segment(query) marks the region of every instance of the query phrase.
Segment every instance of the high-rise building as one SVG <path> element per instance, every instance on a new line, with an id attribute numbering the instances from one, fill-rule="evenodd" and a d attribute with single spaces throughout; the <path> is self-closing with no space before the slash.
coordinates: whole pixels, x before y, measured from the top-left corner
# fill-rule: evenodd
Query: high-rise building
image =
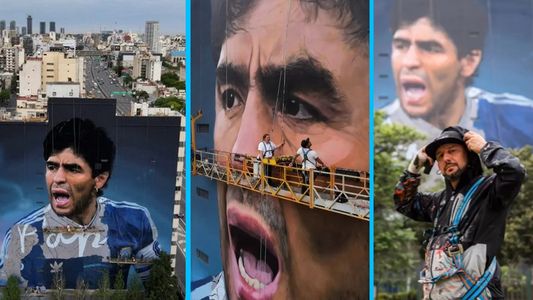
<path id="1" fill-rule="evenodd" d="M 27 20 L 27 34 L 31 35 L 33 33 L 32 30 L 32 19 L 31 15 L 28 15 Z"/>
<path id="2" fill-rule="evenodd" d="M 40 22 L 40 34 L 45 34 L 46 32 L 46 23 L 44 22 Z"/>
<path id="3" fill-rule="evenodd" d="M 27 27 L 23 26 L 21 29 L 21 35 L 23 35 L 23 36 L 27 34 Z"/>
<path id="4" fill-rule="evenodd" d="M 148 47 L 151 51 L 153 53 L 159 53 L 160 51 L 159 36 L 159 22 L 157 21 L 146 21 L 145 30 L 145 41 Z"/>
<path id="5" fill-rule="evenodd" d="M 11 21 L 10 22 L 9 30 L 12 31 L 16 30 L 16 21 L 13 20 Z"/>
<path id="6" fill-rule="evenodd" d="M 65 28 L 63 27 L 60 28 L 60 33 L 63 34 L 65 34 Z"/>
<path id="7" fill-rule="evenodd" d="M 49 32 L 56 32 L 55 26 L 55 22 L 53 21 L 52 20 L 49 24 Z"/>
<path id="8" fill-rule="evenodd" d="M 4 20 L 0 20 L 0 34 L 1 36 L 1 32 L 6 29 L 6 21 Z"/>

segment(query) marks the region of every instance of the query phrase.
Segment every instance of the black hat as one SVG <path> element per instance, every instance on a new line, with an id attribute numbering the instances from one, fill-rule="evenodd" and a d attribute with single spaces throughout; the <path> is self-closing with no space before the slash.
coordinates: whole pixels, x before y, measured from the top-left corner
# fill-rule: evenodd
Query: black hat
<path id="1" fill-rule="evenodd" d="M 301 141 L 301 147 L 306 148 L 308 148 L 308 146 L 310 143 L 310 139 L 308 138 Z"/>
<path id="2" fill-rule="evenodd" d="M 453 126 L 444 129 L 438 137 L 434 139 L 431 143 L 427 145 L 425 150 L 426 154 L 434 160 L 436 160 L 436 152 L 438 148 L 442 145 L 447 144 L 460 144 L 466 146 L 464 139 L 464 134 L 469 131 L 463 127 L 457 126 Z"/>

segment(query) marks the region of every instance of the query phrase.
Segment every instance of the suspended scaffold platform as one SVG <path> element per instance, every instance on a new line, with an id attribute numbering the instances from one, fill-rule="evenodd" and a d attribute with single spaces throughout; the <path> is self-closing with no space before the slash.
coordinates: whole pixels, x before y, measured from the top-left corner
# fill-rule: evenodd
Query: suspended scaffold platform
<path id="1" fill-rule="evenodd" d="M 200 175 L 223 182 L 227 184 L 247 189 L 269 196 L 302 204 L 312 208 L 318 208 L 368 221 L 369 217 L 369 178 L 368 173 L 346 169 L 304 170 L 298 167 L 292 167 L 288 166 L 293 157 L 278 157 L 274 159 L 260 161 L 256 158 L 245 155 L 211 150 L 213 151 L 194 150 L 193 175 Z M 263 171 L 268 163 L 271 167 L 272 175 L 267 177 Z M 304 171 L 310 179 L 308 185 L 302 181 Z"/>

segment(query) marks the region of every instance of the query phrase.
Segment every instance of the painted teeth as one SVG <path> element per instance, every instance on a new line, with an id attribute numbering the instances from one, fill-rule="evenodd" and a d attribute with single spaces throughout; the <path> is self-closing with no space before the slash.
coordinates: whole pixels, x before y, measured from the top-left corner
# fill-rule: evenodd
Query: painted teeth
<path id="1" fill-rule="evenodd" d="M 238 265 L 240 273 L 240 274 L 250 286 L 257 290 L 265 288 L 265 284 L 261 283 L 258 279 L 252 278 L 247 274 L 245 270 L 242 256 L 239 256 L 238 261 Z"/>

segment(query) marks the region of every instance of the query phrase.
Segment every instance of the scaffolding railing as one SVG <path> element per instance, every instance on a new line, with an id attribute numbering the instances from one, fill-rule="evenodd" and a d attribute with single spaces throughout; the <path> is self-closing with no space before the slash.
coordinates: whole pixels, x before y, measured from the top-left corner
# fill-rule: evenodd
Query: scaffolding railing
<path id="1" fill-rule="evenodd" d="M 193 167 L 192 165 L 193 175 L 200 175 L 232 185 L 251 190 L 269 196 L 298 203 L 313 208 L 323 209 L 328 211 L 345 215 L 368 221 L 369 217 L 369 179 L 368 172 L 340 168 L 305 170 L 299 167 L 292 167 L 288 165 L 292 157 L 280 157 L 268 160 L 261 160 L 247 155 L 216 151 L 194 150 Z M 271 171 L 269 177 L 264 173 L 268 165 Z M 303 174 L 309 178 L 309 183 L 303 182 Z"/>

